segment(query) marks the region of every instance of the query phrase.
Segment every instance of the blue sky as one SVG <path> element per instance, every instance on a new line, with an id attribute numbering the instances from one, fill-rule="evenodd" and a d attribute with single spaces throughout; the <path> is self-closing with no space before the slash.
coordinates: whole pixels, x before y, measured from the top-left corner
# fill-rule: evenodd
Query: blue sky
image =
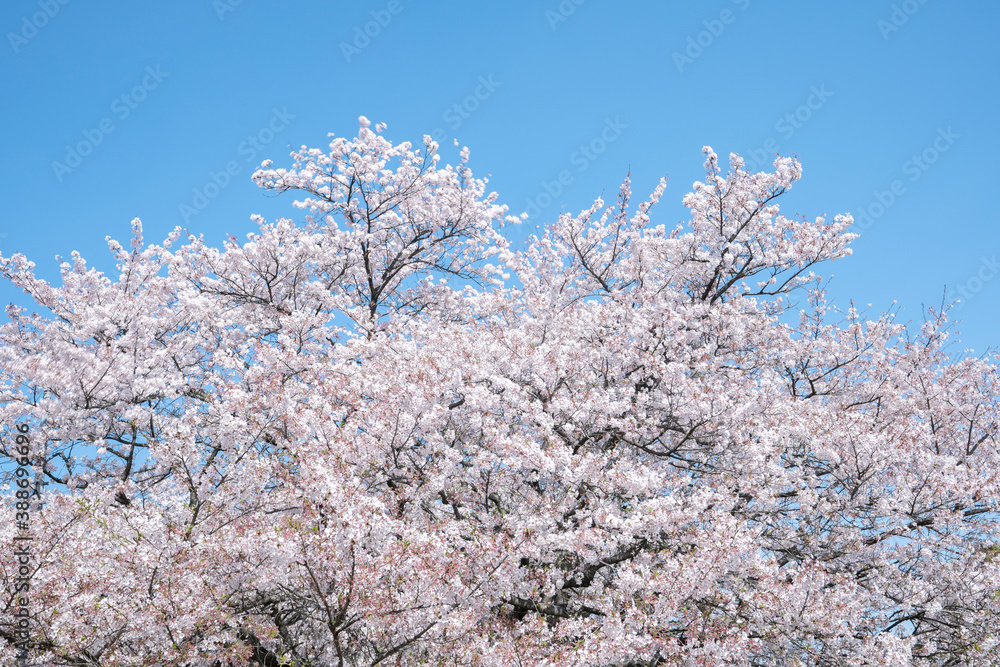
<path id="1" fill-rule="evenodd" d="M 820 3 L 713 0 L 699 3 L 578 0 L 419 3 L 412 0 L 261 2 L 230 0 L 170 3 L 64 0 L 7 0 L 0 9 L 1 182 L 0 253 L 26 253 L 44 277 L 58 277 L 54 256 L 79 251 L 95 266 L 112 269 L 104 236 L 128 240 L 132 217 L 142 218 L 147 240 L 158 243 L 178 224 L 218 245 L 226 236 L 255 230 L 250 214 L 299 216 L 289 197 L 271 198 L 248 179 L 264 158 L 287 166 L 290 147 L 326 147 L 328 132 L 354 137 L 359 114 L 388 125 L 387 136 L 397 142 L 436 133 L 447 161 L 457 160 L 453 137 L 472 150 L 471 165 L 515 212 L 529 209 L 533 218 L 511 235 L 518 238 L 564 211 L 577 212 L 603 193 L 612 197 L 630 168 L 636 196 L 644 197 L 665 174 L 670 185 L 652 220 L 671 227 L 687 216 L 679 200 L 703 174 L 701 146 L 710 144 L 721 156 L 735 150 L 757 163 L 774 151 L 801 159 L 805 176 L 782 200 L 783 211 L 812 216 L 848 212 L 865 221 L 851 258 L 822 267 L 837 303 L 871 303 L 877 312 L 900 302 L 903 319 L 921 320 L 921 307 L 940 304 L 946 283 L 951 296 L 967 295 L 958 312 L 963 345 L 980 352 L 1000 342 L 1000 248 L 992 158 L 1000 147 L 997 127 L 1000 5 L 984 0 L 948 4 L 939 0 L 854 0 Z M 28 304 L 10 285 L 0 285 L 0 301 Z"/>

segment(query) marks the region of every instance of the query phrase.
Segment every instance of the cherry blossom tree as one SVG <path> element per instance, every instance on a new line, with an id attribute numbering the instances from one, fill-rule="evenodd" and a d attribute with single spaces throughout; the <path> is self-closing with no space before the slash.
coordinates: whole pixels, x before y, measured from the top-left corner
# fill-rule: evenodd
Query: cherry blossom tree
<path id="1" fill-rule="evenodd" d="M 435 142 L 392 144 L 363 117 L 358 137 L 294 153 L 288 169 L 265 162 L 253 178 L 266 191 L 299 193 L 303 220 L 259 221 L 260 231 L 216 249 L 177 228 L 161 245 L 146 244 L 137 219 L 130 248 L 109 240 L 118 275 L 91 269 L 78 254 L 61 264 L 61 286 L 41 280 L 25 256 L 0 257 L 0 272 L 37 302 L 36 313 L 10 305 L 0 332 L 0 450 L 15 457 L 16 423 L 30 430 L 31 462 L 49 486 L 36 488 L 30 590 L 31 656 L 36 665 L 277 666 L 431 665 L 629 667 L 668 665 L 986 665 L 1000 662 L 1000 562 L 997 368 L 989 358 L 950 358 L 948 309 L 932 310 L 913 332 L 889 313 L 872 315 L 829 303 L 816 266 L 849 255 L 851 217 L 805 219 L 781 215 L 776 200 L 802 175 L 798 161 L 778 157 L 772 173 L 753 173 L 733 154 L 727 171 L 706 147 L 706 175 L 683 200 L 691 219 L 670 229 L 650 216 L 667 182 L 635 206 L 627 178 L 614 202 L 599 200 L 577 215 L 564 214 L 515 251 L 503 231 L 518 221 L 467 165 L 441 166 Z M 0 658 L 13 665 L 17 567 L 4 555 Z M 5 545 L 16 533 L 13 519 L 0 522 Z"/>

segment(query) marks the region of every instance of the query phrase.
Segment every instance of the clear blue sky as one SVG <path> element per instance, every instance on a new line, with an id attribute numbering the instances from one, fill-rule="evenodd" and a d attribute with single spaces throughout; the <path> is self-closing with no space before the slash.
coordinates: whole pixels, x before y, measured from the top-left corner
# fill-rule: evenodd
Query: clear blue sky
<path id="1" fill-rule="evenodd" d="M 838 304 L 853 299 L 881 311 L 898 299 L 905 319 L 921 320 L 921 305 L 939 305 L 945 285 L 963 287 L 970 297 L 960 310 L 962 342 L 980 352 L 1000 341 L 1000 239 L 995 200 L 1000 4 L 981 0 L 950 4 L 939 0 L 851 0 L 824 3 L 717 0 L 702 2 L 513 1 L 499 2 L 374 2 L 211 0 L 169 3 L 66 0 L 6 0 L 0 9 L 0 111 L 2 122 L 0 252 L 25 252 L 46 278 L 59 276 L 53 257 L 79 250 L 92 265 L 112 269 L 103 237 L 129 238 L 131 218 L 142 218 L 148 241 L 159 242 L 178 224 L 218 244 L 227 234 L 252 232 L 251 214 L 296 216 L 290 197 L 270 198 L 248 180 L 261 159 L 287 166 L 289 147 L 326 147 L 328 132 L 354 137 L 359 114 L 388 124 L 387 137 L 398 142 L 438 131 L 447 161 L 457 159 L 452 137 L 470 147 L 476 175 L 492 174 L 491 185 L 514 211 L 539 207 L 517 236 L 565 211 L 578 212 L 603 192 L 612 196 L 630 168 L 637 196 L 644 196 L 664 174 L 669 188 L 653 219 L 670 227 L 686 216 L 678 201 L 702 175 L 700 148 L 708 143 L 721 155 L 795 154 L 804 164 L 804 179 L 782 200 L 785 212 L 808 215 L 870 212 L 853 257 L 824 267 Z M 8 285 L 1 285 L 0 301 L 27 302 Z"/>

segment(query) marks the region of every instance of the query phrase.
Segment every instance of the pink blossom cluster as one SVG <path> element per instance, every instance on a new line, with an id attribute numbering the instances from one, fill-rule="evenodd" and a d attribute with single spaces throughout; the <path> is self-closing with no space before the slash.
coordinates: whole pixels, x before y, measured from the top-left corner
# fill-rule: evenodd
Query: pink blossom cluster
<path id="1" fill-rule="evenodd" d="M 0 257 L 1 274 L 35 299 L 38 313 L 10 306 L 0 332 L 0 424 L 30 423 L 36 465 L 49 482 L 33 524 L 32 664 L 190 667 L 416 665 L 627 667 L 670 665 L 988 665 L 1000 662 L 1000 562 L 997 367 L 987 358 L 950 359 L 946 313 L 932 311 L 912 333 L 893 316 L 838 309 L 828 301 L 815 265 L 849 255 L 851 217 L 786 218 L 775 201 L 802 175 L 798 161 L 779 157 L 772 172 L 753 173 L 733 154 L 727 171 L 706 147 L 705 176 L 683 200 L 691 219 L 670 229 L 650 216 L 667 182 L 635 206 L 627 178 L 614 202 L 599 200 L 577 215 L 565 214 L 516 252 L 502 231 L 518 221 L 469 169 L 467 150 L 457 166 L 441 166 L 436 142 L 392 144 L 363 117 L 356 139 L 333 138 L 327 151 L 302 147 L 288 169 L 265 162 L 253 178 L 265 190 L 300 192 L 304 221 L 259 221 L 260 231 L 216 248 L 177 228 L 161 245 L 145 244 L 138 219 L 130 248 L 109 240 L 119 274 L 106 276 L 76 255 L 63 264 L 60 287 L 41 280 L 25 256 Z M 16 655 L 10 595 L 0 613 L 0 661 Z M 4 556 L 0 578 L 10 592 L 17 572 Z M 14 521 L 0 521 L 3 544 L 12 544 Z M 12 452 L 14 431 L 7 429 L 0 448 Z"/>

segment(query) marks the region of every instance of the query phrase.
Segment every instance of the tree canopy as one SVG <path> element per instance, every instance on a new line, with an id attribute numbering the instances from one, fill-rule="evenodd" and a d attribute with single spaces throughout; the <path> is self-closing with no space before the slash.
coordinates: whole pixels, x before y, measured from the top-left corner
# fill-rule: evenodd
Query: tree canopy
<path id="1" fill-rule="evenodd" d="M 394 144 L 362 117 L 358 137 L 293 153 L 290 168 L 263 163 L 253 179 L 267 191 L 297 193 L 303 220 L 259 221 L 260 231 L 217 248 L 178 228 L 160 245 L 146 243 L 137 219 L 130 248 L 109 239 L 118 275 L 104 275 L 74 253 L 57 287 L 35 276 L 33 263 L 20 254 L 0 258 L 0 273 L 37 302 L 37 313 L 10 305 L 0 335 L 1 450 L 15 459 L 15 424 L 27 424 L 44 507 L 32 514 L 31 641 L 38 665 L 223 665 L 432 665 L 630 667 L 669 665 L 987 665 L 1000 660 L 1000 562 L 997 367 L 990 359 L 949 357 L 947 308 L 929 311 L 913 333 L 891 313 L 871 314 L 831 304 L 816 267 L 849 255 L 851 216 L 809 219 L 782 216 L 776 200 L 802 176 L 797 160 L 776 158 L 773 172 L 752 173 L 734 153 L 726 170 L 706 146 L 704 178 L 683 199 L 691 218 L 671 228 L 651 217 L 667 181 L 636 206 L 627 177 L 613 203 L 600 199 L 578 215 L 562 214 L 519 250 L 503 234 L 518 221 L 467 165 L 441 166 L 436 142 Z M 15 656 L 15 569 L 4 559 L 0 657 Z M 10 545 L 17 525 L 5 519 L 0 530 Z"/>

